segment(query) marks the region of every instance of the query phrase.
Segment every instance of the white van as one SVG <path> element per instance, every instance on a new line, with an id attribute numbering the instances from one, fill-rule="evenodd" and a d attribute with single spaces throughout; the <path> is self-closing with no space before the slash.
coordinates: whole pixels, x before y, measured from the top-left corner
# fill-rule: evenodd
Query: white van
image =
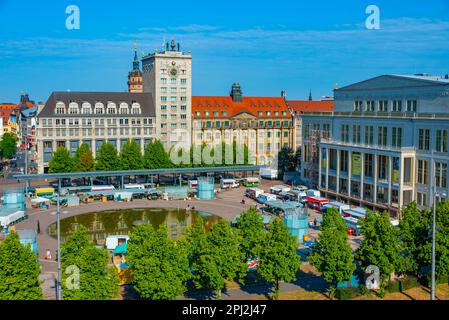
<path id="1" fill-rule="evenodd" d="M 306 190 L 308 191 L 306 193 L 308 197 L 319 197 L 317 198 L 321 197 L 321 195 L 320 191 L 316 190 Z"/>
<path id="2" fill-rule="evenodd" d="M 115 190 L 115 187 L 114 186 L 106 185 L 99 185 L 95 186 L 92 186 L 91 189 L 92 192 L 102 191 L 106 191 Z"/>
<path id="3" fill-rule="evenodd" d="M 240 186 L 238 182 L 234 179 L 221 179 L 220 184 L 220 188 L 223 189 L 228 189 L 239 188 Z"/>
<path id="4" fill-rule="evenodd" d="M 189 180 L 188 183 L 189 188 L 192 189 L 197 189 L 198 185 L 198 180 Z"/>
<path id="5" fill-rule="evenodd" d="M 126 184 L 128 185 L 124 185 L 124 189 L 136 189 L 143 190 L 145 189 L 145 185 L 139 184 Z"/>
<path id="6" fill-rule="evenodd" d="M 273 186 L 270 188 L 270 192 L 277 195 L 283 193 L 287 193 L 291 190 L 290 187 L 285 186 L 281 185 L 275 185 L 277 186 Z"/>
<path id="7" fill-rule="evenodd" d="M 273 194 L 267 194 L 266 193 L 259 195 L 257 198 L 257 202 L 261 204 L 267 204 L 265 203 L 275 201 L 277 200 L 277 196 Z"/>
<path id="8" fill-rule="evenodd" d="M 128 241 L 129 240 L 129 236 L 127 235 L 111 235 L 106 238 L 106 242 L 105 244 L 107 249 L 109 250 L 113 250 L 119 245 Z"/>
<path id="9" fill-rule="evenodd" d="M 323 212 L 328 210 L 330 208 L 336 208 L 339 212 L 343 216 L 344 210 L 347 210 L 351 208 L 351 206 L 343 203 L 337 202 L 330 202 L 325 204 L 324 203 L 322 210 Z"/>

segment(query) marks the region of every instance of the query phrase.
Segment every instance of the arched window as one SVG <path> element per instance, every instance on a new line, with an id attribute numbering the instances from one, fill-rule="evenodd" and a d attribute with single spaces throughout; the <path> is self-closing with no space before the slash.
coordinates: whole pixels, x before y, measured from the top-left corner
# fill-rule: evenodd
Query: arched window
<path id="1" fill-rule="evenodd" d="M 65 114 L 65 104 L 62 102 L 57 102 L 56 105 L 55 110 L 55 114 Z"/>
<path id="2" fill-rule="evenodd" d="M 92 108 L 90 103 L 88 102 L 84 102 L 82 105 L 81 113 L 84 114 L 92 114 Z"/>
<path id="3" fill-rule="evenodd" d="M 131 113 L 134 114 L 141 114 L 141 108 L 139 103 L 133 103 L 132 106 Z"/>
<path id="4" fill-rule="evenodd" d="M 119 113 L 122 114 L 126 114 L 130 113 L 128 111 L 128 104 L 126 103 L 121 103 L 120 106 Z"/>
<path id="5" fill-rule="evenodd" d="M 107 114 L 116 114 L 117 112 L 116 104 L 112 102 L 109 102 L 107 105 Z"/>
<path id="6" fill-rule="evenodd" d="M 96 103 L 95 106 L 95 114 L 104 114 L 104 107 L 103 103 L 99 102 L 101 103 Z"/>
<path id="7" fill-rule="evenodd" d="M 79 114 L 79 110 L 78 105 L 76 102 L 71 102 L 69 105 L 69 114 Z"/>

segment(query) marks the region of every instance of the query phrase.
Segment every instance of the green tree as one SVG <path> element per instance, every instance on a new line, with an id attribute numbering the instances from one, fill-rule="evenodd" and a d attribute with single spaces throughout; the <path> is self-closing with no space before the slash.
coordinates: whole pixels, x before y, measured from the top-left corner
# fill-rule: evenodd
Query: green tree
<path id="1" fill-rule="evenodd" d="M 215 290 L 217 299 L 221 299 L 221 291 L 225 286 L 225 279 L 230 281 L 236 278 L 240 280 L 246 275 L 247 267 L 244 258 L 244 254 L 240 248 L 241 238 L 238 232 L 232 229 L 229 222 L 222 220 L 213 226 L 205 241 L 198 225 L 197 228 L 196 245 L 191 256 L 192 260 L 192 270 L 194 283 L 197 288 L 207 288 Z"/>
<path id="2" fill-rule="evenodd" d="M 4 159 L 10 159 L 14 157 L 16 155 L 17 151 L 17 142 L 18 138 L 17 137 L 14 133 L 10 132 L 5 132 L 7 133 L 4 133 L 1 140 L 0 141 L 0 148 L 1 154 Z"/>
<path id="3" fill-rule="evenodd" d="M 329 284 L 331 296 L 335 290 L 338 283 L 350 280 L 356 268 L 352 251 L 350 246 L 345 223 L 338 210 L 333 208 L 329 210 L 324 214 L 322 230 L 319 236 L 319 240 L 315 245 L 311 254 L 308 259 L 311 264 L 316 267 L 318 271 L 322 273 L 325 281 Z"/>
<path id="4" fill-rule="evenodd" d="M 37 257 L 32 251 L 28 245 L 24 246 L 19 241 L 19 237 L 13 230 L 0 245 L 0 300 L 37 300 L 42 299 L 42 291 L 40 287 L 39 277 L 40 273 L 40 266 Z"/>
<path id="5" fill-rule="evenodd" d="M 416 202 L 413 202 L 403 208 L 401 212 L 402 219 L 401 219 L 399 227 L 400 232 L 401 248 L 404 258 L 403 260 L 402 271 L 417 274 L 421 268 L 428 264 L 426 257 L 427 256 L 426 252 L 431 241 L 430 226 L 430 213 L 428 210 L 420 211 L 417 206 Z"/>
<path id="6" fill-rule="evenodd" d="M 138 170 L 143 168 L 143 160 L 139 145 L 133 140 L 127 140 L 123 147 L 119 157 L 122 170 Z"/>
<path id="7" fill-rule="evenodd" d="M 177 297 L 184 294 L 187 289 L 187 281 L 190 276 L 188 259 L 186 246 L 178 242 L 169 239 L 166 227 L 159 228 L 157 231 L 150 225 L 140 225 L 135 228 L 130 235 L 127 258 L 128 262 L 132 265 L 133 275 L 135 285 L 134 287 L 141 297 L 154 300 L 173 300 Z"/>
<path id="8" fill-rule="evenodd" d="M 105 141 L 97 152 L 96 158 L 95 169 L 99 171 L 115 171 L 120 170 L 120 161 L 115 148 L 111 143 Z"/>
<path id="9" fill-rule="evenodd" d="M 356 258 L 360 263 L 363 268 L 373 265 L 378 267 L 380 272 L 381 288 L 382 290 L 393 273 L 401 269 L 403 262 L 402 263 L 401 247 L 399 237 L 399 230 L 392 225 L 388 213 L 367 212 L 366 218 L 360 221 L 361 232 L 364 237 L 360 247 L 356 253 Z"/>
<path id="10" fill-rule="evenodd" d="M 74 162 L 74 170 L 78 172 L 89 172 L 94 171 L 95 160 L 94 159 L 92 152 L 87 144 L 82 144 L 77 150 L 73 158 Z"/>
<path id="11" fill-rule="evenodd" d="M 85 227 L 80 225 L 73 234 L 69 236 L 61 248 L 61 258 L 62 270 L 67 270 L 62 273 L 63 298 L 66 300 L 109 300 L 116 297 L 119 291 L 119 281 L 114 269 L 108 265 L 108 254 L 106 249 L 102 249 L 96 248 L 94 244 L 89 241 L 89 236 Z M 75 269 L 79 271 L 79 281 L 75 281 Z"/>
<path id="12" fill-rule="evenodd" d="M 170 168 L 174 167 L 172 163 L 169 156 L 165 150 L 162 144 L 159 140 L 155 140 L 147 145 L 146 149 L 145 147 L 144 159 L 143 161 L 145 169 L 153 169 Z"/>
<path id="13" fill-rule="evenodd" d="M 257 251 L 261 245 L 264 233 L 264 225 L 262 215 L 253 207 L 242 213 L 237 220 L 237 228 L 240 232 L 242 236 L 242 244 L 241 242 L 242 249 L 245 254 L 246 261 L 257 258 Z"/>
<path id="14" fill-rule="evenodd" d="M 58 147 L 54 153 L 53 152 L 53 156 L 50 160 L 49 165 L 49 173 L 68 173 L 73 172 L 74 168 L 74 162 L 70 155 L 70 152 L 64 147 Z"/>
<path id="15" fill-rule="evenodd" d="M 284 147 L 279 151 L 278 156 L 278 169 L 281 177 L 286 172 L 295 171 L 296 169 L 297 161 L 295 155 L 295 153 L 292 148 L 288 147 Z"/>
<path id="16" fill-rule="evenodd" d="M 300 264 L 300 258 L 297 254 L 297 245 L 296 238 L 288 233 L 288 230 L 283 221 L 278 218 L 270 224 L 269 232 L 265 233 L 258 255 L 258 274 L 265 280 L 274 284 L 275 285 L 274 296 L 275 300 L 279 298 L 279 281 L 294 281 Z"/>

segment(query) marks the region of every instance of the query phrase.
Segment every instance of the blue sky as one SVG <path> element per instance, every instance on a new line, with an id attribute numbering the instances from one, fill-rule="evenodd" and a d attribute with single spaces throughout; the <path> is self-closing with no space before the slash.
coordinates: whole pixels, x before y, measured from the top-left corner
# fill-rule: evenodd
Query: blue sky
<path id="1" fill-rule="evenodd" d="M 0 102 L 17 102 L 21 92 L 26 90 L 35 101 L 45 101 L 52 91 L 125 91 L 128 72 L 133 58 L 132 43 L 137 40 L 140 56 L 142 49 L 146 53 L 162 47 L 162 42 L 174 36 L 184 50 L 191 50 L 193 57 L 193 95 L 228 95 L 232 82 L 240 82 L 246 96 L 277 96 L 285 89 L 289 99 L 307 99 L 310 88 L 315 99 L 331 94 L 335 84 L 342 86 L 382 74 L 407 74 L 418 73 L 449 74 L 449 0 L 399 0 L 267 1 L 176 1 L 140 1 L 46 0 L 34 1 L 0 0 Z M 376 4 L 381 10 L 381 30 L 369 30 L 365 28 L 366 6 Z M 73 4 L 80 6 L 81 30 L 66 30 L 66 7 Z"/>

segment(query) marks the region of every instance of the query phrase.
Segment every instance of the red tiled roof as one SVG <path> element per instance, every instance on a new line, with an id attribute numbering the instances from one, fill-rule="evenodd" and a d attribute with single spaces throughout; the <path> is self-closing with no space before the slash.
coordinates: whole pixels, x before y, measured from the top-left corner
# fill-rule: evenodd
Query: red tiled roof
<path id="1" fill-rule="evenodd" d="M 334 102 L 332 101 L 303 101 L 297 100 L 295 101 L 288 101 L 289 106 L 293 110 L 295 114 L 306 112 L 332 112 L 334 109 Z"/>
<path id="2" fill-rule="evenodd" d="M 207 118 L 231 118 L 242 113 L 248 113 L 258 118 L 288 118 L 291 116 L 288 108 L 283 98 L 279 97 L 243 97 L 243 102 L 234 102 L 231 96 L 192 96 L 192 111 L 194 119 Z M 209 116 L 206 116 L 206 111 L 209 111 Z M 218 115 L 214 114 L 218 111 Z M 270 115 L 266 114 L 270 111 Z M 284 111 L 286 115 L 282 115 Z"/>
<path id="3" fill-rule="evenodd" d="M 13 111 L 18 111 L 18 108 L 16 104 L 12 104 L 6 103 L 8 104 L 0 104 L 0 117 L 4 118 L 3 119 L 3 123 L 6 124 L 8 121 L 10 116 Z"/>

